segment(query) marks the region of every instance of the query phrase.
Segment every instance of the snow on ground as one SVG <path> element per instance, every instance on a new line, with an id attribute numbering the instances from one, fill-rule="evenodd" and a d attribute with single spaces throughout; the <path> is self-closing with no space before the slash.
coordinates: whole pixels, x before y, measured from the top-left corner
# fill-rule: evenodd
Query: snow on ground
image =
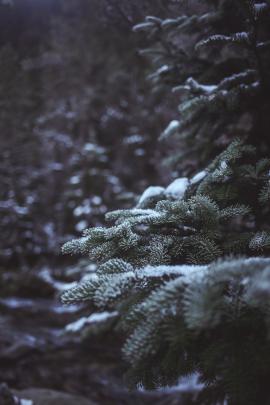
<path id="1" fill-rule="evenodd" d="M 22 405 L 34 405 L 33 401 L 32 400 L 24 399 L 20 399 L 20 400 L 19 404 Z"/>

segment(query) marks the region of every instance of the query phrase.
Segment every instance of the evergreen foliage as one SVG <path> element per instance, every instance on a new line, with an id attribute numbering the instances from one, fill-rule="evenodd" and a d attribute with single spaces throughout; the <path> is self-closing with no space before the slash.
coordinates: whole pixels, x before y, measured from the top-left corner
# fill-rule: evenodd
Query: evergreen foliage
<path id="1" fill-rule="evenodd" d="M 130 365 L 129 378 L 133 384 L 141 384 L 150 388 L 176 384 L 181 377 L 197 373 L 203 385 L 198 400 L 198 404 L 250 405 L 270 402 L 270 393 L 268 387 L 270 345 L 269 328 L 270 258 L 269 185 L 270 166 L 268 140 L 265 136 L 269 129 L 266 108 L 269 104 L 269 73 L 270 53 L 268 47 L 270 13 L 268 3 L 223 0 L 203 2 L 203 14 L 195 15 L 190 14 L 167 20 L 149 16 L 133 30 L 145 32 L 155 46 L 143 52 L 153 57 L 159 69 L 149 77 L 158 88 L 164 84 L 181 92 L 180 119 L 170 123 L 163 136 L 177 134 L 181 139 L 181 166 L 184 174 L 193 171 L 193 176 L 176 178 L 167 188 L 159 186 L 150 187 L 143 193 L 134 209 L 112 211 L 106 215 L 109 226 L 86 229 L 82 238 L 66 243 L 63 248 L 64 253 L 88 255 L 98 266 L 96 272 L 61 296 L 65 304 L 89 300 L 100 311 L 109 310 L 117 316 L 116 328 L 126 336 L 122 354 Z M 202 171 L 196 172 L 187 158 L 187 154 L 195 160 L 198 171 L 209 157 L 213 157 L 212 162 Z"/>
<path id="2" fill-rule="evenodd" d="M 156 89 L 165 86 L 173 91 L 180 98 L 179 117 L 172 121 L 160 137 L 164 139 L 172 136 L 178 140 L 178 152 L 168 159 L 180 169 L 194 170 L 194 165 L 204 166 L 212 158 L 237 136 L 257 145 L 262 150 L 269 146 L 268 136 L 269 122 L 268 112 L 270 103 L 270 79 L 269 75 L 270 67 L 270 6 L 268 2 L 219 0 L 221 1 L 203 1 L 204 7 L 199 14 L 193 13 L 165 20 L 149 17 L 142 23 L 134 27 L 134 31 L 142 33 L 148 46 L 140 52 L 149 57 L 155 70 L 149 76 Z"/>
<path id="3" fill-rule="evenodd" d="M 258 363 L 250 375 L 246 376 L 246 357 L 253 344 L 255 352 L 269 350 L 268 335 L 268 277 L 270 260 L 262 258 L 219 260 L 223 256 L 234 254 L 251 256 L 267 254 L 270 244 L 268 204 L 262 203 L 258 211 L 260 197 L 269 178 L 269 160 L 263 159 L 256 163 L 255 149 L 236 140 L 203 172 L 185 182 L 186 189 L 182 198 L 174 197 L 165 189 L 159 188 L 159 196 L 148 192 L 134 209 L 114 211 L 106 215 L 113 225 L 106 228 L 89 228 L 81 239 L 68 242 L 63 249 L 65 253 L 79 253 L 86 254 L 99 265 L 96 273 L 62 295 L 62 302 L 70 303 L 90 300 L 100 310 L 108 309 L 119 312 L 118 328 L 128 336 L 122 352 L 131 366 L 132 381 L 151 387 L 177 383 L 178 378 L 193 372 L 199 372 L 202 380 L 208 388 L 201 393 L 201 400 L 212 398 L 212 403 L 228 397 L 233 404 L 251 403 L 260 391 L 262 398 L 269 366 L 261 367 L 261 360 L 255 359 Z M 241 341 L 236 340 L 235 328 L 242 340 L 245 333 L 251 334 L 251 338 L 234 359 L 235 345 L 241 347 Z M 263 334 L 257 342 L 254 326 L 258 322 Z M 247 389 L 247 379 L 256 382 Z M 236 372 L 242 380 L 238 382 Z M 260 384 L 257 375 L 261 373 Z"/>

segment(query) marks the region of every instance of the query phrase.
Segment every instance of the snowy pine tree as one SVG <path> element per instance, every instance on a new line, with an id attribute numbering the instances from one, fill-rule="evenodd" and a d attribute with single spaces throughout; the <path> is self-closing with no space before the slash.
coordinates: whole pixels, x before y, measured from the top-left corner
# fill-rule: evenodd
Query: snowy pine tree
<path id="1" fill-rule="evenodd" d="M 181 140 L 178 159 L 183 173 L 190 176 L 177 178 L 167 187 L 153 186 L 144 191 L 135 208 L 110 212 L 105 216 L 110 225 L 86 230 L 81 239 L 68 242 L 62 250 L 66 253 L 77 253 L 87 255 L 97 264 L 97 271 L 62 296 L 63 303 L 89 301 L 101 311 L 108 311 L 117 318 L 116 328 L 127 337 L 122 351 L 130 366 L 130 380 L 150 388 L 176 384 L 179 378 L 195 373 L 203 384 L 197 403 L 241 405 L 270 402 L 268 379 L 270 368 L 269 314 L 270 274 L 270 222 L 269 218 L 270 177 L 269 142 L 266 136 L 269 126 L 269 117 L 266 113 L 269 104 L 270 68 L 269 31 L 270 10 L 269 3 L 224 0 L 203 2 L 203 15 L 184 15 L 168 20 L 150 17 L 133 29 L 145 32 L 154 45 L 145 52 L 153 57 L 158 69 L 150 77 L 156 86 L 165 85 L 180 93 L 180 118 L 173 121 L 163 133 L 163 138 L 175 134 Z M 200 172 L 206 160 L 208 165 Z"/>
<path id="2" fill-rule="evenodd" d="M 156 90 L 165 86 L 180 99 L 179 113 L 163 132 L 160 138 L 165 139 L 172 137 L 177 139 L 178 151 L 168 159 L 179 168 L 191 171 L 198 166 L 202 167 L 237 136 L 245 139 L 259 146 L 260 150 L 264 150 L 268 140 L 270 94 L 269 90 L 270 44 L 269 3 L 244 0 L 238 1 L 221 0 L 211 1 L 195 2 L 194 10 L 198 9 L 198 3 L 202 3 L 202 12 L 198 16 L 189 10 L 189 14 L 164 20 L 148 16 L 144 22 L 134 27 L 134 32 L 140 32 L 145 39 L 146 47 L 140 53 L 149 57 L 155 70 L 149 76 Z"/>

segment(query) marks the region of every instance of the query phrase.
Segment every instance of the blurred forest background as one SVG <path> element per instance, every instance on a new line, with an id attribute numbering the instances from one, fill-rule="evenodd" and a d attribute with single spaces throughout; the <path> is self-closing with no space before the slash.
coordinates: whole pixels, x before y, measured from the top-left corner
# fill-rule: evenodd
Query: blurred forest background
<path id="1" fill-rule="evenodd" d="M 0 72 L 1 104 L 1 192 L 0 199 L 1 221 L 1 262 L 13 266 L 28 267 L 43 259 L 47 261 L 59 256 L 60 247 L 64 241 L 79 233 L 87 226 L 99 224 L 103 215 L 109 208 L 126 206 L 150 183 L 166 179 L 166 171 L 159 163 L 164 151 L 156 141 L 161 130 L 171 117 L 173 101 L 163 91 L 151 95 L 145 79 L 147 68 L 145 61 L 135 50 L 139 47 L 138 40 L 131 30 L 132 26 L 150 13 L 165 15 L 170 13 L 169 7 L 161 1 L 130 1 L 126 2 L 98 0 L 84 1 L 62 0 L 17 0 L 12 4 L 4 2 L 0 10 L 0 27 L 1 61 Z"/>
<path id="2" fill-rule="evenodd" d="M 33 387 L 62 390 L 76 394 L 89 395 L 100 403 L 138 403 L 138 393 L 135 399 L 118 389 L 112 395 L 112 383 L 120 374 L 119 353 L 114 351 L 112 341 L 106 353 L 103 346 L 94 339 L 89 347 L 78 347 L 71 337 L 62 336 L 63 327 L 84 312 L 83 307 L 62 308 L 58 301 L 59 290 L 79 279 L 83 264 L 71 266 L 72 260 L 61 255 L 61 244 L 80 234 L 85 227 L 102 224 L 104 213 L 111 209 L 129 207 L 149 184 L 165 184 L 168 178 L 168 170 L 160 161 L 168 153 L 166 145 L 158 142 L 158 137 L 169 121 L 175 117 L 177 103 L 165 88 L 152 90 L 146 79 L 149 67 L 145 58 L 139 55 L 140 39 L 132 31 L 132 26 L 148 15 L 157 15 L 163 18 L 174 14 L 178 2 L 142 0 L 13 0 L 0 3 L 0 133 L 0 174 L 1 178 L 0 201 L 0 294 L 0 379 L 11 387 L 23 390 Z M 7 387 L 2 384 L 0 391 L 0 403 L 12 404 Z M 33 397 L 38 397 L 37 404 L 43 394 L 34 392 Z M 57 394 L 55 401 L 43 403 L 62 403 Z M 62 266 L 68 259 L 69 265 L 65 271 Z M 69 404 L 67 397 L 63 403 Z"/>

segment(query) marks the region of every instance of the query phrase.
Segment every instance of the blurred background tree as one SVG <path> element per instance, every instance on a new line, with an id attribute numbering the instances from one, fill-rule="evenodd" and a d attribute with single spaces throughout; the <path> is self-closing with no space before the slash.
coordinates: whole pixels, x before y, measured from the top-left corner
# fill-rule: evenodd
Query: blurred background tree
<path id="1" fill-rule="evenodd" d="M 2 0 L 0 4 L 0 175 L 0 329 L 0 380 L 17 389 L 34 388 L 30 398 L 54 397 L 57 405 L 62 401 L 57 393 L 37 391 L 35 387 L 60 390 L 70 394 L 75 393 L 91 397 L 99 403 L 138 403 L 141 393 L 135 394 L 134 398 L 124 391 L 122 379 L 123 364 L 118 353 L 119 339 L 110 333 L 110 344 L 100 347 L 103 339 L 93 337 L 90 345 L 74 345 L 74 337 L 63 334 L 64 327 L 85 314 L 85 308 L 80 305 L 64 309 L 59 302 L 59 293 L 78 280 L 82 270 L 88 271 L 88 264 L 65 258 L 60 252 L 61 243 L 79 235 L 84 228 L 103 224 L 104 213 L 117 207 L 128 208 L 148 184 L 165 182 L 169 173 L 160 163 L 167 151 L 156 143 L 160 131 L 172 117 L 177 101 L 162 90 L 151 94 L 151 84 L 144 80 L 149 68 L 147 61 L 139 55 L 142 40 L 132 32 L 132 26 L 149 14 L 157 13 L 165 17 L 173 15 L 175 4 L 166 1 L 134 0 L 129 1 L 103 0 Z M 0 404 L 7 398 L 6 386 L 0 384 Z M 63 262 L 68 260 L 69 266 L 62 267 Z M 80 403 L 72 398 L 70 403 Z"/>
<path id="2" fill-rule="evenodd" d="M 61 243 L 90 225 L 98 225 L 104 213 L 110 208 L 127 206 L 149 183 L 166 181 L 167 170 L 157 164 L 165 153 L 156 142 L 160 130 L 172 116 L 172 107 L 176 102 L 173 97 L 166 97 L 163 89 L 150 95 L 150 85 L 145 82 L 147 63 L 136 51 L 140 46 L 140 40 L 131 31 L 131 27 L 148 13 L 153 12 L 167 16 L 174 11 L 165 2 L 137 1 L 124 2 L 112 0 L 96 1 L 46 1 L 15 1 L 11 3 L 2 2 L 0 13 L 1 70 L 0 74 L 1 96 L 1 176 L 3 184 L 0 197 L 1 221 L 1 256 L 3 263 L 13 265 L 20 264 L 26 268 L 35 263 L 55 257 L 59 260 L 59 250 Z"/>

